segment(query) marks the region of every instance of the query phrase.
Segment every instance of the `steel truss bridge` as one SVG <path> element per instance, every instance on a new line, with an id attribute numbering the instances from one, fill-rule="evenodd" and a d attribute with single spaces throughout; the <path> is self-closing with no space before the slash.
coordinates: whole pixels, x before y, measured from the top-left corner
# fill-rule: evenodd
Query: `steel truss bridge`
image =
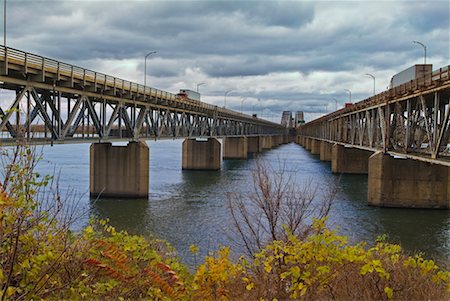
<path id="1" fill-rule="evenodd" d="M 287 129 L 278 124 L 202 102 L 180 97 L 174 94 L 44 57 L 0 45 L 0 87 L 4 90 L 9 90 L 12 100 L 5 106 L 0 104 L 0 141 L 3 145 L 16 143 L 20 141 L 39 144 L 99 141 L 132 140 L 168 137 L 210 137 L 284 134 Z"/>
<path id="2" fill-rule="evenodd" d="M 447 66 L 424 76 L 388 90 L 369 98 L 300 126 L 297 134 L 304 136 L 341 144 L 357 148 L 388 153 L 418 160 L 450 166 L 450 149 L 448 145 L 450 137 L 450 66 Z"/>

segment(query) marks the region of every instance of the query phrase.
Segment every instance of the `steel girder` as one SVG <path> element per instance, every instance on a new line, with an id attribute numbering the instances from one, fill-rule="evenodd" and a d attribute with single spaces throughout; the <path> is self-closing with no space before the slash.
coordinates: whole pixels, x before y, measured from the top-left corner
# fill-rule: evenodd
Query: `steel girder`
<path id="1" fill-rule="evenodd" d="M 307 124 L 299 128 L 299 134 L 312 137 L 362 148 L 402 154 L 410 154 L 433 159 L 440 158 L 445 160 L 450 154 L 449 142 L 450 136 L 450 87 L 444 87 L 433 92 L 425 92 L 398 100 L 392 100 L 385 103 L 337 116 L 328 119 L 324 118 L 318 122 Z"/>
<path id="2" fill-rule="evenodd" d="M 14 143 L 18 140 L 34 143 L 60 143 L 88 140 L 109 141 L 126 139 L 131 140 L 170 137 L 174 138 L 187 137 L 212 137 L 242 135 L 260 135 L 278 133 L 279 129 L 230 118 L 186 111 L 173 110 L 168 107 L 156 107 L 149 105 L 133 105 L 128 102 L 111 102 L 99 97 L 86 96 L 82 93 L 70 94 L 54 90 L 44 90 L 29 85 L 16 88 L 16 97 L 7 109 L 0 107 L 1 120 L 0 127 L 2 134 L 1 140 L 4 145 Z"/>

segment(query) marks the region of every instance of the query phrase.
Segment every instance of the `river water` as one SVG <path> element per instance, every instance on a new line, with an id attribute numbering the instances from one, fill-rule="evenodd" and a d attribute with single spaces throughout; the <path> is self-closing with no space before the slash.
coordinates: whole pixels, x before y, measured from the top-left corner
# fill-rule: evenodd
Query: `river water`
<path id="1" fill-rule="evenodd" d="M 255 165 L 255 158 L 240 161 L 234 160 L 223 161 L 221 171 L 181 171 L 181 150 L 182 140 L 147 141 L 150 147 L 150 194 L 148 199 L 89 199 L 89 144 L 74 144 L 47 146 L 42 148 L 43 157 L 38 168 L 41 173 L 50 174 L 59 174 L 59 185 L 63 195 L 69 191 L 75 191 L 75 199 L 79 204 L 79 210 L 88 213 L 78 221 L 78 227 L 88 223 L 89 214 L 102 218 L 108 217 L 112 225 L 121 230 L 126 230 L 130 233 L 163 238 L 172 244 L 185 262 L 192 265 L 194 259 L 188 250 L 190 244 L 199 245 L 202 256 L 222 245 L 231 245 L 233 238 L 230 233 L 231 221 L 227 207 L 226 196 L 228 192 L 247 192 L 252 186 L 252 170 Z M 442 210 L 401 209 L 371 207 L 367 205 L 367 175 L 335 175 L 331 173 L 330 163 L 320 161 L 318 156 L 312 155 L 301 146 L 291 143 L 264 152 L 258 155 L 259 159 L 269 162 L 283 162 L 288 170 L 300 184 L 309 181 L 318 186 L 320 191 L 331 183 L 338 183 L 338 192 L 333 202 L 329 220 L 332 227 L 337 229 L 340 234 L 347 235 L 352 242 L 362 241 L 373 242 L 379 235 L 386 234 L 391 242 L 400 243 L 408 252 L 420 252 L 439 261 L 450 259 L 450 211 Z"/>

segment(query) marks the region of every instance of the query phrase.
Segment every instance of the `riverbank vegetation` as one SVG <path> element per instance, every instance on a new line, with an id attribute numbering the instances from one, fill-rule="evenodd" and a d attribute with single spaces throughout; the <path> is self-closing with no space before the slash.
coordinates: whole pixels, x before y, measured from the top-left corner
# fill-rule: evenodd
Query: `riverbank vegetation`
<path id="1" fill-rule="evenodd" d="M 263 164 L 258 164 L 254 174 L 255 188 L 249 195 L 232 194 L 228 196 L 228 205 L 245 254 L 236 254 L 231 247 L 223 247 L 204 258 L 197 267 L 190 269 L 183 264 L 169 245 L 161 240 L 151 240 L 114 229 L 107 220 L 93 220 L 81 231 L 73 234 L 71 226 L 77 218 L 77 210 L 64 202 L 52 178 L 35 173 L 37 157 L 33 150 L 27 147 L 19 147 L 4 156 L 4 166 L 0 191 L 0 300 L 7 300 L 262 300 L 441 300 L 450 298 L 450 274 L 419 255 L 408 256 L 399 245 L 387 243 L 382 237 L 371 245 L 363 243 L 352 245 L 346 239 L 327 227 L 326 220 L 333 192 L 321 196 L 324 200 L 316 201 L 317 190 L 310 185 L 297 189 L 286 173 L 273 170 Z M 192 245 L 191 252 L 198 253 L 198 248 Z"/>

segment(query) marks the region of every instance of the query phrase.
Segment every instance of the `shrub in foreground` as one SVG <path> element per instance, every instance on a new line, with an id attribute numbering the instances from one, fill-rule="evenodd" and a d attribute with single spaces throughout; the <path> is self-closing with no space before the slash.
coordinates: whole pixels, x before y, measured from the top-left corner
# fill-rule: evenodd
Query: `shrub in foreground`
<path id="1" fill-rule="evenodd" d="M 294 234 L 287 225 L 281 238 L 269 241 L 253 252 L 251 257 L 235 259 L 229 247 L 224 247 L 204 258 L 203 262 L 191 273 L 178 259 L 173 249 L 165 242 L 158 240 L 147 240 L 142 237 L 118 231 L 106 221 L 91 222 L 81 233 L 73 234 L 69 229 L 76 215 L 64 206 L 58 193 L 43 193 L 43 189 L 52 182 L 50 177 L 42 178 L 33 171 L 36 163 L 34 152 L 27 148 L 17 148 L 5 168 L 0 193 L 0 300 L 245 300 L 347 300 L 351 299 L 372 300 L 438 300 L 450 298 L 450 274 L 437 266 L 433 261 L 424 259 L 420 256 L 407 256 L 398 245 L 379 240 L 372 248 L 364 244 L 349 245 L 346 238 L 338 235 L 325 226 L 325 218 L 315 220 L 306 234 Z"/>

